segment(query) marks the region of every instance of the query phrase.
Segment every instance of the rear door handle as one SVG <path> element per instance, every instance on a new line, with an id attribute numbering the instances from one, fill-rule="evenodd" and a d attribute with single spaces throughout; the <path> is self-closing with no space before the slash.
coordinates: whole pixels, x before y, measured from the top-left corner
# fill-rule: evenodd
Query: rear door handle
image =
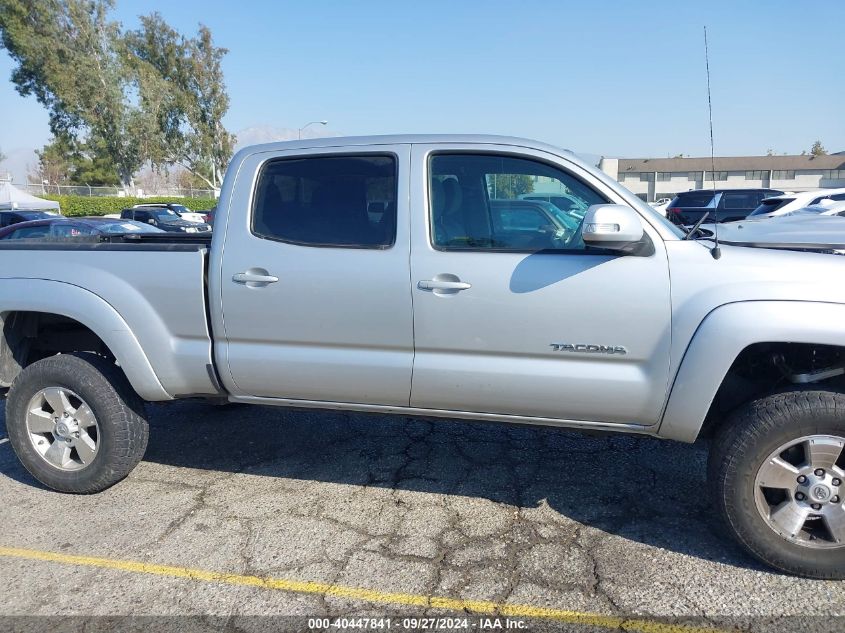
<path id="1" fill-rule="evenodd" d="M 458 291 L 471 288 L 471 284 L 459 281 L 433 280 L 422 280 L 418 282 L 417 287 L 422 290 L 449 290 Z"/>
<path id="2" fill-rule="evenodd" d="M 237 273 L 233 275 L 232 280 L 237 283 L 241 283 L 258 286 L 278 282 L 279 278 L 275 276 L 267 274 L 263 274 L 252 272 L 244 272 L 242 273 Z"/>

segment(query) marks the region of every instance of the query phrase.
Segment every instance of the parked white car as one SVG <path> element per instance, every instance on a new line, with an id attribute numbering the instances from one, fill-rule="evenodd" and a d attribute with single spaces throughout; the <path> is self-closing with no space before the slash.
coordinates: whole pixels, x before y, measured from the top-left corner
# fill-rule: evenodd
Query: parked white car
<path id="1" fill-rule="evenodd" d="M 845 217 L 845 199 L 838 201 L 827 198 L 820 202 L 798 210 L 788 215 L 803 216 L 840 216 Z"/>
<path id="2" fill-rule="evenodd" d="M 669 204 L 672 200 L 671 198 L 661 198 L 653 202 L 647 203 L 654 209 L 665 217 L 667 214 L 667 208 Z"/>
<path id="3" fill-rule="evenodd" d="M 774 221 L 758 218 L 719 224 L 718 229 L 719 240 L 721 244 L 802 250 L 806 245 L 807 250 L 819 250 L 840 255 L 845 254 L 845 218 L 835 217 L 820 217 L 816 214 L 806 214 L 793 213 L 786 217 L 779 217 Z M 703 235 L 712 236 L 716 227 L 712 224 L 704 224 L 700 227 Z M 819 249 L 820 245 L 827 245 L 827 249 Z"/>
<path id="4" fill-rule="evenodd" d="M 800 209 L 816 204 L 825 199 L 840 201 L 845 200 L 845 188 L 838 189 L 821 189 L 812 191 L 784 194 L 767 198 L 761 201 L 760 205 L 749 214 L 748 218 L 768 218 L 788 215 Z"/>

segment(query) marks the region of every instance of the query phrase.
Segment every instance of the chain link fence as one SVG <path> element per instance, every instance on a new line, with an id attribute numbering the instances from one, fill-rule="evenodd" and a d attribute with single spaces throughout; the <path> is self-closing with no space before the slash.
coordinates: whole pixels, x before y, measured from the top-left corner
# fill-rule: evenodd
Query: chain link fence
<path id="1" fill-rule="evenodd" d="M 34 183 L 16 184 L 15 186 L 33 195 L 55 194 L 59 195 L 94 196 L 111 196 L 124 197 L 128 195 L 135 197 L 174 197 L 197 198 L 215 198 L 219 193 L 211 189 L 179 188 L 169 187 L 156 188 L 152 191 L 139 188 L 129 194 L 119 187 L 109 186 L 65 185 Z"/>

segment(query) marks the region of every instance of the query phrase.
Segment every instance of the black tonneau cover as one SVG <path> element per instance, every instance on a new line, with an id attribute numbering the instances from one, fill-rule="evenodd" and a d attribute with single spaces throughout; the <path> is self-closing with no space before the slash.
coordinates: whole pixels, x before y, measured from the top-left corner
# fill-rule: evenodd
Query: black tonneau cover
<path id="1" fill-rule="evenodd" d="M 30 239 L 0 240 L 0 250 L 94 250 L 117 251 L 127 250 L 162 251 L 194 251 L 209 247 L 211 240 L 211 234 L 180 234 L 163 232 L 159 233 L 62 237 L 46 237 Z"/>

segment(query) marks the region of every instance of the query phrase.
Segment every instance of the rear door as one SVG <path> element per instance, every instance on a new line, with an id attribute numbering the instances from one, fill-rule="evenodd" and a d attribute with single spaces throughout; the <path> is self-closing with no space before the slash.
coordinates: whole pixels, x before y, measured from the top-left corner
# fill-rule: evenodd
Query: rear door
<path id="1" fill-rule="evenodd" d="M 725 222 L 745 219 L 760 203 L 765 196 L 762 192 L 751 190 L 739 190 L 735 191 L 727 191 L 722 193 L 719 205 L 718 214 L 719 220 Z"/>
<path id="2" fill-rule="evenodd" d="M 655 249 L 647 256 L 623 256 L 585 246 L 579 236 L 580 214 L 558 208 L 559 220 L 538 223 L 535 211 L 519 199 L 527 193 L 565 194 L 576 197 L 583 207 L 606 202 L 625 203 L 617 194 L 581 168 L 544 152 L 504 146 L 414 145 L 412 191 L 412 279 L 414 290 L 415 361 L 411 405 L 427 409 L 644 425 L 656 424 L 665 398 L 668 377 L 671 314 L 667 255 L 661 237 L 644 221 L 645 230 Z M 491 207 L 507 208 L 511 216 L 506 224 L 497 222 Z"/>
<path id="3" fill-rule="evenodd" d="M 397 145 L 363 151 L 327 149 L 252 154 L 240 167 L 229 215 L 226 220 L 221 282 L 227 388 L 237 395 L 284 399 L 408 406 L 413 354 L 413 329 L 409 269 L 408 178 L 409 146 Z"/>

